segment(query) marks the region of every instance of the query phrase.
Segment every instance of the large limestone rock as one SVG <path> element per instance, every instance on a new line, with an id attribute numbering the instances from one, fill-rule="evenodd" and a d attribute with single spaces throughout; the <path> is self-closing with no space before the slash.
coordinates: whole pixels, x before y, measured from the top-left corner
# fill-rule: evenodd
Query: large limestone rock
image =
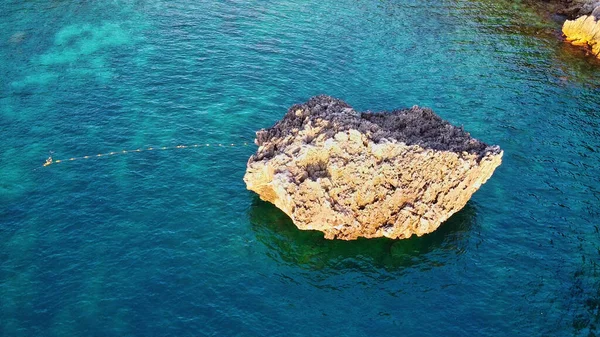
<path id="1" fill-rule="evenodd" d="M 244 179 L 248 189 L 256 192 L 263 200 L 273 203 L 290 217 L 299 229 L 324 231 L 326 238 L 350 240 L 363 237 L 407 238 L 414 234 L 420 236 L 434 231 L 453 214 L 463 208 L 472 195 L 492 174 L 501 161 L 503 151 L 497 146 L 489 146 L 473 138 L 461 128 L 450 125 L 429 109 L 416 107 L 385 113 L 359 113 L 342 101 L 326 96 L 317 96 L 304 104 L 292 106 L 282 120 L 269 129 L 257 131 L 256 142 L 260 149 L 249 159 Z"/>
<path id="2" fill-rule="evenodd" d="M 577 46 L 581 46 L 589 49 L 593 55 L 600 58 L 600 23 L 594 15 L 587 15 L 579 17 L 575 20 L 567 20 L 563 25 L 562 31 L 565 36 L 567 41 Z M 593 12 L 600 15 L 596 10 Z"/>

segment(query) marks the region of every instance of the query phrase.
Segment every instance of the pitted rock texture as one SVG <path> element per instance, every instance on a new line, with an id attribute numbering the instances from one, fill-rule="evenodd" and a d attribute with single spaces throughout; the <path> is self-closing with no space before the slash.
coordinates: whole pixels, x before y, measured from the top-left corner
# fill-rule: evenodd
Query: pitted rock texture
<path id="1" fill-rule="evenodd" d="M 561 0 L 562 5 L 562 9 L 558 13 L 565 15 L 570 18 L 573 19 L 586 15 L 596 15 L 596 11 L 599 6 L 600 8 L 600 0 Z"/>
<path id="2" fill-rule="evenodd" d="M 567 20 L 563 25 L 562 31 L 565 36 L 567 41 L 576 46 L 581 46 L 590 50 L 593 55 L 600 58 L 600 20 L 597 19 L 597 16 L 591 15 L 587 16 L 585 15 L 573 20 Z M 600 16 L 600 11 L 596 10 L 593 12 L 596 13 Z"/>
<path id="3" fill-rule="evenodd" d="M 250 157 L 244 179 L 248 189 L 254 191 L 264 200 L 272 203 L 286 213 L 299 229 L 323 231 L 327 239 L 353 240 L 361 237 L 372 238 L 376 237 L 407 238 L 415 234 L 419 236 L 432 232 L 453 214 L 463 208 L 474 192 L 491 177 L 496 167 L 500 165 L 503 152 L 498 146 L 489 146 L 473 138 L 461 128 L 456 127 L 443 120 L 430 109 L 415 107 L 409 109 L 378 113 L 359 113 L 342 101 L 326 96 L 316 96 L 304 104 L 292 106 L 284 117 L 271 128 L 258 131 L 256 135 L 257 153 Z"/>

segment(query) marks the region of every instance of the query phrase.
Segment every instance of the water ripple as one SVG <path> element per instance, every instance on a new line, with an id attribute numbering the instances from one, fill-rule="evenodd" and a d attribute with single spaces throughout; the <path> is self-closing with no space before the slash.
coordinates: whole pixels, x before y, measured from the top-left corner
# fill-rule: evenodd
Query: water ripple
<path id="1" fill-rule="evenodd" d="M 512 335 L 589 335 L 597 333 L 598 276 L 597 272 L 600 142 L 597 62 L 557 40 L 558 22 L 540 15 L 525 4 L 506 0 L 372 1 L 164 1 L 61 2 L 8 0 L 3 3 L 0 28 L 0 130 L 4 136 L 0 159 L 0 334 L 9 336 L 146 335 L 330 335 L 365 336 L 386 334 L 415 336 Z M 415 105 L 427 106 L 484 141 L 501 145 L 505 152 L 504 163 L 464 209 L 431 235 L 402 241 L 380 240 L 330 242 L 317 233 L 298 231 L 284 214 L 246 191 L 242 178 L 252 147 L 142 153 L 40 168 L 47 155 L 64 158 L 128 149 L 201 143 L 252 142 L 255 130 L 272 125 L 291 106 L 321 92 L 340 97 L 359 110 L 386 110 Z"/>

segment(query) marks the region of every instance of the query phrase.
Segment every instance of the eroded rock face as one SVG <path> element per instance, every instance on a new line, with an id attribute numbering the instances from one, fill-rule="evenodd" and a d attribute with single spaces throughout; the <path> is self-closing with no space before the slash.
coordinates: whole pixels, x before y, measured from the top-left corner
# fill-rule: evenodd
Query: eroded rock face
<path id="1" fill-rule="evenodd" d="M 563 25 L 562 31 L 565 36 L 567 41 L 574 45 L 584 47 L 590 50 L 593 55 L 600 58 L 600 21 L 598 21 L 597 17 L 593 15 L 579 17 L 575 20 L 567 20 Z M 600 15 L 600 11 L 595 10 L 593 13 Z"/>
<path id="2" fill-rule="evenodd" d="M 566 15 L 570 18 L 577 18 L 586 15 L 590 15 L 594 10 L 600 6 L 600 0 L 564 0 L 561 1 L 563 5 L 563 9 L 559 11 L 562 14 Z"/>
<path id="3" fill-rule="evenodd" d="M 498 146 L 489 146 L 473 138 L 461 128 L 450 125 L 429 109 L 416 107 L 385 113 L 359 113 L 342 101 L 326 96 L 317 96 L 304 104 L 292 106 L 282 120 L 269 129 L 257 131 L 256 142 L 260 149 L 249 160 L 244 180 L 248 189 L 256 192 L 263 200 L 273 203 L 290 217 L 298 228 L 305 230 L 318 230 L 324 232 L 326 238 L 350 240 L 360 237 L 372 238 L 376 237 L 407 238 L 414 234 L 420 236 L 436 230 L 441 223 L 463 207 L 477 189 L 488 180 L 501 161 L 502 152 Z"/>

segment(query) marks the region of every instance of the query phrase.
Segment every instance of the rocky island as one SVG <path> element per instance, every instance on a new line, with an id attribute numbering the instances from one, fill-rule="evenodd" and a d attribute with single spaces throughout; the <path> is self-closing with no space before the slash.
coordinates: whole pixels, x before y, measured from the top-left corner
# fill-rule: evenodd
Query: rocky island
<path id="1" fill-rule="evenodd" d="M 414 234 L 420 236 L 434 231 L 453 214 L 463 208 L 474 192 L 491 177 L 496 167 L 500 165 L 503 152 L 498 146 L 489 146 L 473 138 L 461 128 L 452 125 L 438 116 L 431 109 L 417 107 L 389 112 L 358 112 L 343 101 L 327 96 L 317 96 L 302 104 L 292 106 L 284 117 L 271 128 L 258 131 L 256 135 L 257 152 L 249 158 L 244 179 L 248 189 L 257 193 L 261 199 L 272 203 L 288 215 L 300 230 L 321 230 L 327 239 L 353 240 L 362 237 L 408 238 Z"/>

